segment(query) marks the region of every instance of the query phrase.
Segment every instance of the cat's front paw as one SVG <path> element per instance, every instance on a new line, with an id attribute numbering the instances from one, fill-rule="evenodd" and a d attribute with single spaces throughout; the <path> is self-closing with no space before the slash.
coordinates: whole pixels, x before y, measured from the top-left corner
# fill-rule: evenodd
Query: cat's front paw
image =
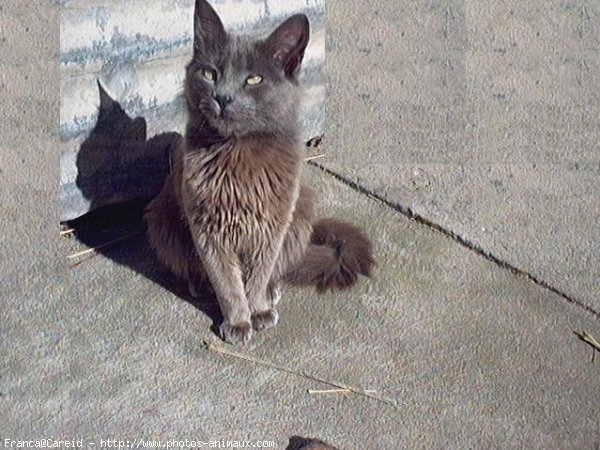
<path id="1" fill-rule="evenodd" d="M 267 329 L 272 327 L 276 325 L 278 321 L 278 314 L 276 310 L 271 308 L 267 310 L 253 313 L 251 317 L 252 322 L 252 326 L 254 330 L 259 331 Z"/>
<path id="2" fill-rule="evenodd" d="M 247 342 L 251 339 L 252 335 L 252 325 L 246 321 L 236 325 L 232 325 L 224 321 L 219 328 L 220 336 L 223 340 L 231 344 L 243 344 Z"/>

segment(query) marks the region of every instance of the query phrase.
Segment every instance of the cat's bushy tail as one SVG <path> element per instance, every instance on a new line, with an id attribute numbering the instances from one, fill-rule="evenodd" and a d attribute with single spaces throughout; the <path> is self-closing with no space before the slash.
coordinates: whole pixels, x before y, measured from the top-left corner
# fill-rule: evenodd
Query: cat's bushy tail
<path id="1" fill-rule="evenodd" d="M 293 284 L 304 285 L 314 285 L 320 293 L 330 289 L 348 289 L 357 282 L 359 275 L 370 277 L 374 263 L 371 241 L 361 229 L 354 225 L 337 219 L 328 218 L 319 220 L 314 224 L 310 242 L 302 262 L 286 276 L 287 280 Z"/>

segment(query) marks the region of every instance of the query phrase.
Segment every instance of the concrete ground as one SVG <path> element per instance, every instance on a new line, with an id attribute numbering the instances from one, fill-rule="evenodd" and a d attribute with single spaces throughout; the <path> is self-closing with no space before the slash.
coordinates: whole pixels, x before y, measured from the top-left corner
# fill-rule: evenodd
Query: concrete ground
<path id="1" fill-rule="evenodd" d="M 493 0 L 403 1 L 364 0 L 350 8 L 341 0 L 328 1 L 328 37 L 327 56 L 329 87 L 327 118 L 330 146 L 324 165 L 395 204 L 399 204 L 457 234 L 487 252 L 545 282 L 578 303 L 600 312 L 600 3 L 596 1 L 500 1 Z"/>
<path id="2" fill-rule="evenodd" d="M 600 339 L 596 254 L 600 180 L 597 168 L 598 116 L 592 115 L 600 85 L 596 72 L 598 12 L 592 2 L 549 3 L 540 11 L 536 2 L 426 2 L 364 1 L 348 9 L 345 1 L 329 0 L 329 96 L 326 158 L 317 161 L 335 174 L 307 165 L 304 179 L 321 193 L 319 208 L 324 215 L 344 217 L 364 226 L 375 241 L 377 276 L 349 292 L 318 296 L 310 290 L 288 289 L 280 308 L 281 323 L 237 352 L 291 369 L 291 373 L 204 349 L 203 341 L 218 342 L 211 329 L 217 314 L 214 304 L 191 302 L 170 275 L 156 265 L 143 235 L 136 235 L 71 268 L 67 255 L 129 232 L 134 222 L 80 231 L 80 240 L 58 237 L 57 78 L 58 19 L 56 2 L 7 1 L 0 8 L 0 102 L 4 118 L 0 123 L 1 284 L 0 337 L 0 437 L 14 439 L 204 439 L 275 440 L 283 449 L 292 435 L 316 436 L 344 449 L 451 448 L 600 448 L 598 356 L 572 332 L 585 330 Z M 394 400 L 397 407 L 359 395 L 307 393 L 330 387 L 298 374 L 307 374 L 365 389 Z M 419 220 L 408 218 L 408 207 L 421 216 Z"/>

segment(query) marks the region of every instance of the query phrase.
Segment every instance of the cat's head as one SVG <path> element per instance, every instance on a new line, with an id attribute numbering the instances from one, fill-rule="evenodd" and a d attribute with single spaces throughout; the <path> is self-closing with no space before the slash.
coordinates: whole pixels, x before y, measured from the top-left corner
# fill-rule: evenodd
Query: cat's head
<path id="1" fill-rule="evenodd" d="M 297 81 L 297 76 L 309 38 L 309 23 L 306 15 L 300 14 L 292 16 L 279 26 L 266 39 L 256 39 L 228 34 L 216 12 L 206 0 L 196 0 L 194 26 L 194 56 L 187 67 L 186 82 L 186 96 L 191 116 L 203 118 L 224 137 L 239 136 L 255 133 L 291 134 L 296 131 L 297 113 L 300 93 Z"/>

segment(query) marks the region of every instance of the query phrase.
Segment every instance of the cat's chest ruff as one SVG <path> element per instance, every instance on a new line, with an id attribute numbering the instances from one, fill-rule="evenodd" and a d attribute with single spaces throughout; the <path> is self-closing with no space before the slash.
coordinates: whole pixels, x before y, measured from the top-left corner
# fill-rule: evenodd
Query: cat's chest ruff
<path id="1" fill-rule="evenodd" d="M 220 146 L 188 153 L 184 165 L 184 182 L 188 197 L 195 210 L 205 218 L 214 217 L 220 225 L 240 223 L 259 223 L 271 220 L 281 215 L 287 216 L 286 211 L 293 207 L 295 185 L 297 184 L 298 168 L 294 161 L 283 153 L 279 154 L 271 148 L 251 147 L 247 144 L 228 143 Z"/>

